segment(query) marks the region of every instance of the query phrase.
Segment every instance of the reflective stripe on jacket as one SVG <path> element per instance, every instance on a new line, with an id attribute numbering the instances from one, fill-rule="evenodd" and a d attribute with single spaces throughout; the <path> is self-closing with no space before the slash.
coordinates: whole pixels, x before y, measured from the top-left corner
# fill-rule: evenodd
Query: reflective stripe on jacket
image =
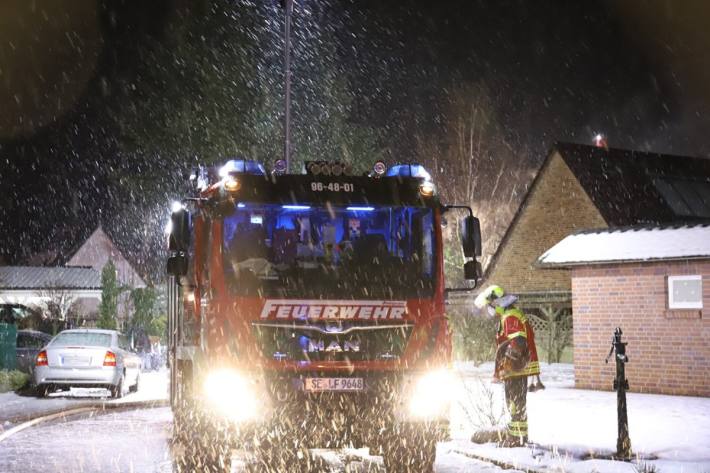
<path id="1" fill-rule="evenodd" d="M 509 341 L 517 337 L 524 337 L 527 342 L 529 360 L 526 366 L 521 370 L 503 370 L 499 363 L 496 363 L 495 373 L 494 376 L 498 379 L 505 379 L 514 377 L 534 375 L 540 373 L 539 362 L 537 358 L 537 352 L 535 344 L 533 329 L 523 312 L 516 308 L 512 307 L 504 311 L 500 316 L 498 331 L 496 339 L 498 347 L 500 348 Z"/>

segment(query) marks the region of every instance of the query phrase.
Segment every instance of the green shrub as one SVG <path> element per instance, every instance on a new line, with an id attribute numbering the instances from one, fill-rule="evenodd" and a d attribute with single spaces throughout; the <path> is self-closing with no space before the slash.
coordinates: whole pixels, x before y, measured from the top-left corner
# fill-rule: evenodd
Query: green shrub
<path id="1" fill-rule="evenodd" d="M 28 374 L 15 370 L 10 371 L 6 370 L 0 370 L 0 392 L 16 391 L 24 387 L 28 384 L 30 377 Z"/>
<path id="2" fill-rule="evenodd" d="M 448 316 L 452 333 L 454 357 L 458 360 L 472 361 L 476 364 L 494 360 L 495 352 L 495 337 L 497 322 L 497 318 L 472 314 L 470 310 L 462 306 L 448 306 Z"/>

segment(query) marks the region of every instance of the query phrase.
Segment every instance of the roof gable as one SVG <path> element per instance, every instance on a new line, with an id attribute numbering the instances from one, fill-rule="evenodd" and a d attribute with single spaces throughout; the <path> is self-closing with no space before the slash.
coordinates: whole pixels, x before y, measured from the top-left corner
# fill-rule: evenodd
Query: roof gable
<path id="1" fill-rule="evenodd" d="M 145 287 L 145 283 L 140 276 L 100 226 L 99 226 L 68 261 L 66 266 L 88 266 L 100 271 L 109 260 L 113 261 L 117 269 L 118 278 L 121 283 L 130 285 L 134 287 Z"/>
<path id="2" fill-rule="evenodd" d="M 554 151 L 547 157 L 507 230 L 498 249 L 486 270 L 485 279 L 508 287 L 515 292 L 534 292 L 552 289 L 557 290 L 569 290 L 569 279 L 565 273 L 555 274 L 547 272 L 541 275 L 533 266 L 540 254 L 570 233 L 585 228 L 605 226 L 605 222 L 558 152 Z"/>

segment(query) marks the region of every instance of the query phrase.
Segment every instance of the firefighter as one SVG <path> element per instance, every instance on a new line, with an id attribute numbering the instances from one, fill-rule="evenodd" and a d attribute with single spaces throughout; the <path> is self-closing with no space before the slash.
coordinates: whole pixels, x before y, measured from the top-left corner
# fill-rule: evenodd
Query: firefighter
<path id="1" fill-rule="evenodd" d="M 526 403 L 528 375 L 539 374 L 539 364 L 536 359 L 531 364 L 531 352 L 536 352 L 534 344 L 534 332 L 522 311 L 515 307 L 516 296 L 506 294 L 500 286 L 492 285 L 481 292 L 473 302 L 480 310 L 485 308 L 490 316 L 498 317 L 498 328 L 496 336 L 496 348 L 494 379 L 504 382 L 506 403 L 511 417 L 506 429 L 502 431 L 477 431 L 472 438 L 472 442 L 481 443 L 498 440 L 501 446 L 511 447 L 526 445 L 528 433 Z"/>

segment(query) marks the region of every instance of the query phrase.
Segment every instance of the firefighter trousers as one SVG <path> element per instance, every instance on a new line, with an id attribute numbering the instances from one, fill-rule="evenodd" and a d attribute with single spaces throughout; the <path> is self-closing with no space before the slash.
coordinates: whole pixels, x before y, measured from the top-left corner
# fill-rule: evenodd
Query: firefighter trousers
<path id="1" fill-rule="evenodd" d="M 528 430 L 526 401 L 527 391 L 527 376 L 517 376 L 506 379 L 504 382 L 506 403 L 511 417 L 511 419 L 508 425 L 507 434 L 514 439 L 522 443 L 527 442 Z"/>

